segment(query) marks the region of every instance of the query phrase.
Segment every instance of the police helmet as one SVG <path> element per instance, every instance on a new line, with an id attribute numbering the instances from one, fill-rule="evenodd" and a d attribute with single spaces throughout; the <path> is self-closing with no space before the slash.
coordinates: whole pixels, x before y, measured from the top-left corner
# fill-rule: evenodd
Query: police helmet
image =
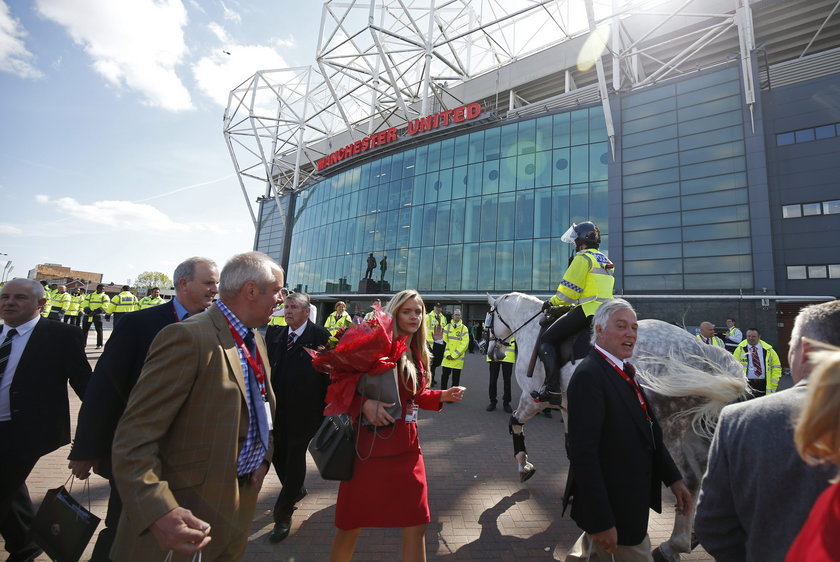
<path id="1" fill-rule="evenodd" d="M 569 229 L 561 238 L 562 241 L 572 243 L 577 247 L 584 243 L 590 248 L 598 248 L 600 244 L 600 230 L 591 220 L 579 223 L 573 223 Z"/>

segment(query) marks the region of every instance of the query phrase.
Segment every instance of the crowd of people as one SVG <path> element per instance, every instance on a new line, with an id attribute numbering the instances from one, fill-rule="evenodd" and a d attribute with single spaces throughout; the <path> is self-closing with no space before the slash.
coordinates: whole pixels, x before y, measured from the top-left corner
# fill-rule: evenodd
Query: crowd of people
<path id="1" fill-rule="evenodd" d="M 168 551 L 185 560 L 200 551 L 204 560 L 239 560 L 243 555 L 262 483 L 272 464 L 280 482 L 269 540 L 275 544 L 288 538 L 297 506 L 306 496 L 306 447 L 323 422 L 330 376 L 314 368 L 311 350 L 327 348 L 356 324 L 342 302 L 318 325 L 308 294 L 287 291 L 283 269 L 263 253 L 249 252 L 232 257 L 221 270 L 211 259 L 193 256 L 176 266 L 174 299 L 163 301 L 156 289 L 140 300 L 127 288 L 109 298 L 101 285 L 88 295 L 19 278 L 0 288 L 0 439 L 9 454 L 0 465 L 0 529 L 11 560 L 29 561 L 41 551 L 26 533 L 35 515 L 25 482 L 39 458 L 71 442 L 67 382 L 82 401 L 68 462 L 72 475 L 85 480 L 93 471 L 108 479 L 111 489 L 105 526 L 96 539 L 92 560 L 156 560 Z M 830 483 L 840 451 L 838 417 L 840 348 L 840 300 L 804 308 L 795 321 L 788 358 L 795 387 L 778 392 L 781 364 L 777 352 L 751 327 L 744 336 L 730 317 L 725 334 L 703 321 L 697 336 L 706 344 L 729 349 L 742 366 L 755 398 L 723 408 L 714 437 L 696 511 L 697 538 L 715 560 L 836 560 L 840 553 L 835 533 L 839 493 Z M 554 298 L 547 303 L 539 353 L 546 366 L 546 385 L 538 398 L 556 407 L 561 396 L 555 374 L 563 360 L 557 350 L 563 339 L 584 331 L 592 344 L 568 387 L 568 450 L 572 517 L 584 533 L 569 551 L 569 560 L 650 560 L 648 509 L 661 510 L 663 483 L 674 493 L 678 513 L 690 514 L 693 499 L 663 440 L 662 431 L 631 363 L 639 325 L 632 304 L 612 296 L 613 263 L 599 250 L 600 232 L 593 223 L 580 223 L 563 235 L 577 250 Z M 402 290 L 382 307 L 393 320 L 392 338 L 404 338 L 405 350 L 395 363 L 399 403 L 370 399 L 356 389 L 347 397 L 355 434 L 354 475 L 338 487 L 331 561 L 352 560 L 361 528 L 370 527 L 402 528 L 401 559 L 425 561 L 425 531 L 431 520 L 425 467 L 417 421 L 420 410 L 437 411 L 464 398 L 461 374 L 474 334 L 457 308 L 446 314 L 440 302 L 429 310 L 418 291 Z M 498 407 L 498 374 L 503 377 L 502 408 L 511 414 L 511 376 L 518 357 L 515 338 L 488 360 L 488 412 Z M 102 319 L 113 314 L 114 327 L 93 372 L 84 353 L 90 325 L 97 330 L 96 349 L 103 347 Z M 560 314 L 551 315 L 553 305 L 567 306 Z"/>

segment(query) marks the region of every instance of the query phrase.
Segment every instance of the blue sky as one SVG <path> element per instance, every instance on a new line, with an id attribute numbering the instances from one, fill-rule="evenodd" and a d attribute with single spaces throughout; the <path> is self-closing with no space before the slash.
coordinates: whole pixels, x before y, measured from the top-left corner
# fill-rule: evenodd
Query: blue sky
<path id="1" fill-rule="evenodd" d="M 164 271 L 168 276 L 182 259 L 196 254 L 211 257 L 221 265 L 233 254 L 252 249 L 254 230 L 222 133 L 222 119 L 229 91 L 257 70 L 304 65 L 313 63 L 322 3 L 273 0 L 0 0 L 0 254 L 0 274 L 5 261 L 12 260 L 12 276 L 23 276 L 38 263 L 58 263 L 78 270 L 102 272 L 106 282 L 124 283 L 146 270 Z"/>

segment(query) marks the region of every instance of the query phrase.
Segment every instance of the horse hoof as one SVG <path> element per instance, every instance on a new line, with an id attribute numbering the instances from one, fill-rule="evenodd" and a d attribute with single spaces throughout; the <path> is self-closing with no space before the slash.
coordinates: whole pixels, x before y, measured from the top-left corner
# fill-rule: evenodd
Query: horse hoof
<path id="1" fill-rule="evenodd" d="M 524 482 L 531 478 L 535 474 L 536 470 L 534 466 L 530 463 L 528 463 L 523 470 L 520 471 L 520 482 Z"/>
<path id="2" fill-rule="evenodd" d="M 664 556 L 663 556 L 659 547 L 656 547 L 652 552 L 652 558 L 654 562 L 668 562 Z"/>
<path id="3" fill-rule="evenodd" d="M 666 549 L 662 549 L 662 545 L 653 550 L 651 554 L 654 562 L 677 562 L 681 559 L 679 554 L 672 555 L 667 552 Z"/>

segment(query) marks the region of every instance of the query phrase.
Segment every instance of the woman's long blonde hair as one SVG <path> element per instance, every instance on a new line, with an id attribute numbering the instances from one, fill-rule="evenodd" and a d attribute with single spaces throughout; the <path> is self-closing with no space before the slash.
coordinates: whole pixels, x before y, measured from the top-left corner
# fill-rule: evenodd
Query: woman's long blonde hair
<path id="1" fill-rule="evenodd" d="M 423 299 L 416 290 L 408 289 L 396 293 L 385 307 L 385 311 L 393 317 L 393 338 L 400 337 L 398 323 L 398 313 L 403 304 L 412 298 L 417 300 L 421 308 L 421 324 L 418 330 L 406 340 L 407 351 L 400 359 L 398 368 L 400 373 L 404 374 L 404 383 L 409 390 L 416 393 L 421 385 L 418 376 L 417 368 L 411 358 L 422 365 L 425 382 L 428 385 L 430 360 L 426 338 L 425 319 L 426 311 Z"/>
<path id="2" fill-rule="evenodd" d="M 798 452 L 807 463 L 812 464 L 827 462 L 840 466 L 840 349 L 832 346 L 830 351 L 818 351 L 808 361 L 816 367 L 808 378 L 807 389 L 807 397 L 795 429 L 795 441 Z M 815 342 L 815 347 L 825 349 L 826 345 Z"/>

